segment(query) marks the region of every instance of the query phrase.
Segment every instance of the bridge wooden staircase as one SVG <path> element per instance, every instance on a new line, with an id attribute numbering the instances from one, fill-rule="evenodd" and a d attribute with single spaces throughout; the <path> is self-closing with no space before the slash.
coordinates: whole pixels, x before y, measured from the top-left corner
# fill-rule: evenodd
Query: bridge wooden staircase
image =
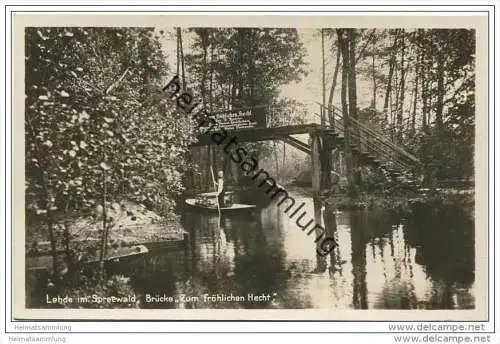
<path id="1" fill-rule="evenodd" d="M 346 137 L 349 137 L 351 151 L 360 163 L 371 166 L 385 172 L 386 176 L 394 181 L 405 182 L 408 184 L 418 184 L 418 172 L 421 166 L 419 159 L 405 149 L 388 139 L 382 132 L 378 130 L 370 123 L 363 123 L 351 117 L 346 117 L 347 123 L 344 123 L 344 118 L 340 109 L 335 108 L 325 109 L 324 113 L 329 110 L 329 119 L 323 118 L 323 123 L 320 127 L 323 132 L 332 138 L 335 146 L 342 149 L 345 148 L 345 143 Z M 306 153 L 311 155 L 312 149 L 309 144 L 299 140 L 290 135 L 281 135 L 281 140 Z"/>

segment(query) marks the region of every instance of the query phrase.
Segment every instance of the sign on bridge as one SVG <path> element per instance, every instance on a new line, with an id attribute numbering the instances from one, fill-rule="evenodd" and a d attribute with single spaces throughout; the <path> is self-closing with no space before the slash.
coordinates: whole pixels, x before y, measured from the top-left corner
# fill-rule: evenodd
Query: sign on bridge
<path id="1" fill-rule="evenodd" d="M 219 126 L 226 130 L 230 130 L 252 128 L 266 128 L 266 118 L 264 108 L 255 108 L 253 109 L 249 109 L 235 110 L 216 114 L 215 118 Z"/>

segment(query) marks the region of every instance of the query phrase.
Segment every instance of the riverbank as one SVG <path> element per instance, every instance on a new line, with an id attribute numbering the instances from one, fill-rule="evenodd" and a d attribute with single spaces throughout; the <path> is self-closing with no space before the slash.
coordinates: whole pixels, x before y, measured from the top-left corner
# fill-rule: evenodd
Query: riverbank
<path id="1" fill-rule="evenodd" d="M 475 193 L 473 189 L 457 190 L 459 189 L 421 189 L 417 191 L 404 191 L 384 194 L 378 193 L 361 193 L 355 196 L 350 197 L 343 193 L 330 194 L 325 199 L 325 205 L 341 210 L 368 209 L 373 209 L 395 211 L 406 213 L 411 212 L 414 204 L 434 204 L 437 206 L 458 205 L 467 211 L 470 216 L 474 215 Z"/>
<path id="2" fill-rule="evenodd" d="M 136 245 L 147 245 L 153 243 L 173 243 L 183 241 L 185 233 L 180 221 L 180 215 L 172 214 L 165 218 L 143 206 L 131 201 L 123 201 L 119 203 L 109 204 L 107 208 L 107 216 L 110 227 L 108 238 L 108 247 L 126 247 Z M 53 226 L 58 238 L 64 238 L 65 232 L 69 233 L 70 241 L 69 248 L 78 251 L 99 247 L 102 238 L 103 218 L 102 206 L 97 206 L 92 214 L 80 214 L 64 218 L 62 214 L 57 215 L 58 219 Z M 43 218 L 26 226 L 26 253 L 31 254 L 50 254 L 50 248 L 49 235 L 46 222 Z M 57 242 L 57 251 L 65 251 L 63 239 Z"/>

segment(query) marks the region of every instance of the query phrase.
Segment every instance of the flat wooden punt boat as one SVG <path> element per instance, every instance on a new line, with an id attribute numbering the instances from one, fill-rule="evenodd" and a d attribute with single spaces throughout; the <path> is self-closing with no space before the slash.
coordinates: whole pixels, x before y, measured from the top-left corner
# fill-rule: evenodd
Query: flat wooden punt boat
<path id="1" fill-rule="evenodd" d="M 196 203 L 196 199 L 191 198 L 187 198 L 185 202 L 190 206 L 199 209 L 218 212 L 218 209 L 216 204 L 212 205 L 205 205 Z M 223 211 L 235 211 L 240 210 L 251 209 L 256 208 L 256 205 L 255 205 L 235 203 L 228 207 L 221 207 L 220 210 Z"/>
<path id="2" fill-rule="evenodd" d="M 148 253 L 150 251 L 143 245 L 136 245 L 132 247 L 124 247 L 116 249 L 108 248 L 105 258 L 105 262 L 114 262 L 126 260 L 136 257 L 142 256 Z M 34 257 L 26 257 L 26 270 L 38 270 L 51 269 L 52 265 L 53 257 L 47 254 L 47 255 L 38 256 Z M 93 256 L 80 261 L 83 265 L 89 265 L 94 264 L 99 262 L 99 250 Z"/>
<path id="3" fill-rule="evenodd" d="M 216 198 L 217 196 L 217 192 L 207 192 L 203 193 L 199 193 L 198 196 L 203 197 L 212 198 Z M 226 197 L 227 196 L 234 195 L 234 191 L 229 191 L 225 192 Z"/>

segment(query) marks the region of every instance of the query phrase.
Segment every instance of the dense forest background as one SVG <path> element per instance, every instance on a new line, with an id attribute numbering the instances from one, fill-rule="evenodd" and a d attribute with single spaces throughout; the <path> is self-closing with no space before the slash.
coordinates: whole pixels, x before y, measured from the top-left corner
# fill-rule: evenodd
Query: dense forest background
<path id="1" fill-rule="evenodd" d="M 44 221 L 53 252 L 60 245 L 67 245 L 71 239 L 66 218 L 73 214 L 95 215 L 96 208 L 103 213 L 103 237 L 111 224 L 105 213 L 108 204 L 125 199 L 131 199 L 167 216 L 175 211 L 175 198 L 190 185 L 210 185 L 209 165 L 225 170 L 232 183 L 238 182 L 239 174 L 218 147 L 189 149 L 197 134 L 193 122 L 162 96 L 161 89 L 173 74 L 182 75 L 184 87 L 202 100 L 204 108 L 215 114 L 219 111 L 260 106 L 266 114 L 268 127 L 309 122 L 314 118 L 309 105 L 280 95 L 281 86 L 300 83 L 312 67 L 305 62 L 308 52 L 298 29 L 272 28 L 201 28 L 162 30 L 151 28 L 27 28 L 25 40 L 25 78 L 26 221 Z M 466 29 L 316 29 L 314 35 L 325 42 L 323 53 L 332 68 L 326 81 L 326 106 L 342 108 L 344 116 L 376 124 L 385 137 L 418 156 L 430 180 L 473 177 L 475 97 L 475 31 Z M 246 144 L 250 152 L 264 164 L 271 164 L 283 178 L 291 177 L 307 167 L 307 158 L 277 142 Z M 176 51 L 167 51 L 161 42 L 166 36 L 175 37 L 177 45 Z M 359 97 L 370 99 L 370 106 L 360 107 Z M 167 64 L 168 54 L 176 56 L 176 65 Z M 190 37 L 189 43 L 181 37 Z"/>
<path id="2" fill-rule="evenodd" d="M 364 123 L 373 123 L 388 139 L 416 155 L 424 163 L 426 179 L 472 178 L 473 174 L 475 95 L 475 31 L 471 30 L 418 29 L 414 30 L 396 29 L 315 29 L 314 38 L 324 40 L 323 56 L 329 69 L 325 74 L 330 77 L 325 83 L 327 108 L 337 107 L 342 109 L 344 115 L 359 119 Z M 320 121 L 314 115 L 310 105 L 279 96 L 280 85 L 295 83 L 298 89 L 305 86 L 298 81 L 306 75 L 308 70 L 320 66 L 308 66 L 305 60 L 307 51 L 297 30 L 289 29 L 221 29 L 200 28 L 189 31 L 195 34 L 185 60 L 191 86 L 201 94 L 204 104 L 215 113 L 222 110 L 248 106 L 267 106 L 268 127 L 305 122 Z M 299 169 L 307 169 L 308 159 L 290 147 L 273 142 L 254 145 L 261 161 L 285 178 L 289 177 Z M 224 157 L 213 149 L 209 164 L 218 164 L 214 156 Z M 229 166 L 227 159 L 218 165 Z M 209 175 L 200 182 L 209 183 Z M 287 161 L 285 157 L 291 153 L 293 157 Z M 303 162 L 297 167 L 297 158 Z M 201 154 L 206 157 L 211 151 Z"/>

